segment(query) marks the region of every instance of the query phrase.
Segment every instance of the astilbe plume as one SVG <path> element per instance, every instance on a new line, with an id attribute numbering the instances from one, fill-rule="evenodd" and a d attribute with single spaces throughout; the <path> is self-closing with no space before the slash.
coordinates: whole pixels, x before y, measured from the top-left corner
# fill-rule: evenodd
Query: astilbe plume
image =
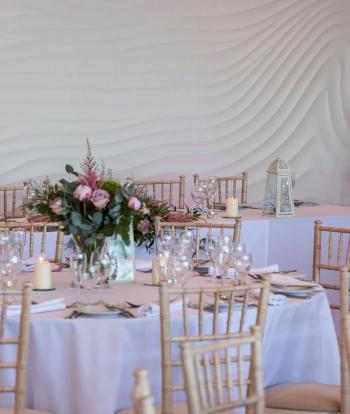
<path id="1" fill-rule="evenodd" d="M 92 173 L 96 173 L 94 174 L 98 175 L 98 165 L 92 153 L 90 143 L 88 138 L 87 140 L 87 149 L 88 147 L 87 153 L 84 159 L 81 163 L 80 166 L 83 173 L 87 176 L 88 176 Z"/>

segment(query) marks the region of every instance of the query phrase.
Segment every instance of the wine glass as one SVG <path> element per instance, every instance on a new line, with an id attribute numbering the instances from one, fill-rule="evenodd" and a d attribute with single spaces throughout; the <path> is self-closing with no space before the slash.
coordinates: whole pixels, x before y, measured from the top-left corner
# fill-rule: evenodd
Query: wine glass
<path id="1" fill-rule="evenodd" d="M 218 182 L 217 181 L 217 177 L 210 177 L 208 178 L 207 179 L 207 190 L 208 194 L 209 208 L 207 212 L 207 216 L 210 220 L 210 218 L 215 218 L 216 214 L 214 210 L 214 199 L 217 189 Z"/>
<path id="2" fill-rule="evenodd" d="M 216 256 L 218 253 L 219 241 L 217 236 L 208 233 L 208 234 L 205 240 L 205 244 L 204 245 L 206 254 L 208 258 L 209 262 L 211 262 L 213 266 L 213 275 L 215 279 L 216 277 L 216 273 L 215 260 Z"/>
<path id="3" fill-rule="evenodd" d="M 228 273 L 228 268 L 230 256 L 229 252 L 225 251 L 224 249 L 220 248 L 215 258 L 215 269 L 216 267 L 218 274 L 216 278 L 220 280 L 222 285 L 223 285 Z"/>
<path id="4" fill-rule="evenodd" d="M 7 250 L 5 250 L 1 256 L 1 271 L 3 278 L 3 285 L 7 287 L 14 287 L 16 283 L 15 277 L 20 273 L 22 269 L 20 253 L 18 249 L 14 245 L 9 245 Z"/>
<path id="5" fill-rule="evenodd" d="M 208 196 L 208 185 L 206 180 L 199 180 L 196 187 L 197 189 L 197 194 L 199 201 L 201 204 L 201 210 L 203 211 L 205 210 L 204 203 Z"/>
<path id="6" fill-rule="evenodd" d="M 174 254 L 178 255 L 179 256 L 187 256 L 191 258 L 192 258 L 193 252 L 193 248 L 194 238 L 193 233 L 191 229 L 187 229 L 182 232 L 176 240 L 174 244 Z"/>
<path id="7" fill-rule="evenodd" d="M 161 250 L 164 251 L 169 250 L 170 252 L 173 248 L 175 240 L 175 236 L 174 232 L 170 229 L 164 229 L 163 232 L 161 242 Z"/>
<path id="8" fill-rule="evenodd" d="M 237 273 L 235 283 L 239 285 L 241 285 L 245 284 L 245 280 L 246 276 L 249 272 L 252 262 L 252 257 L 251 253 L 244 252 L 240 257 L 239 257 L 235 259 L 235 269 Z"/>
<path id="9" fill-rule="evenodd" d="M 11 239 L 13 244 L 18 250 L 20 254 L 21 262 L 23 259 L 23 252 L 25 247 L 26 241 L 26 231 L 22 229 L 16 229 L 12 231 L 11 235 Z"/>
<path id="10" fill-rule="evenodd" d="M 183 289 L 185 285 L 191 277 L 192 275 L 192 259 L 186 255 L 184 256 L 172 256 L 171 261 L 171 267 L 177 284 L 178 282 Z"/>

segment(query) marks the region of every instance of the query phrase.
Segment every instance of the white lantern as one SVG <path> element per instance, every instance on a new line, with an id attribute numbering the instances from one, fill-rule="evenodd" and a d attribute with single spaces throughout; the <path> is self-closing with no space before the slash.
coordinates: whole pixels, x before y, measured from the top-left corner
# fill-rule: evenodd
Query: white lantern
<path id="1" fill-rule="evenodd" d="M 263 214 L 272 214 L 278 217 L 289 216 L 294 216 L 295 214 L 293 194 L 293 187 L 294 175 L 291 171 L 287 162 L 277 157 L 269 166 L 267 172 L 267 178 L 264 201 L 263 208 Z"/>

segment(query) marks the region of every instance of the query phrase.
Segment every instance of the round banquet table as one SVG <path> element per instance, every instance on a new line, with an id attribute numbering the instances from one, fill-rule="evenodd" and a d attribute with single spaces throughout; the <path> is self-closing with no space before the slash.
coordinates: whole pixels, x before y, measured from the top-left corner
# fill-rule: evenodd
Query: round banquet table
<path id="1" fill-rule="evenodd" d="M 158 404 L 161 396 L 160 339 L 159 316 L 132 319 L 126 318 L 90 318 L 64 319 L 73 309 L 65 310 L 32 315 L 29 354 L 27 400 L 27 407 L 49 411 L 56 414 L 112 414 L 117 409 L 131 406 L 131 392 L 133 384 L 133 373 L 136 368 L 146 368 L 149 372 L 152 392 Z M 339 354 L 337 340 L 326 295 L 321 292 L 313 295 L 311 299 L 291 299 L 283 306 L 268 308 L 263 348 L 264 354 L 264 386 L 285 382 L 309 381 L 339 384 Z M 126 300 L 136 303 L 149 303 L 158 301 L 158 288 L 144 284 L 150 283 L 150 274 L 137 272 L 136 282 L 124 283 L 114 283 L 110 289 L 94 291 L 93 301 L 100 299 L 112 304 L 122 304 Z M 33 300 L 40 302 L 55 298 L 65 298 L 65 304 L 69 305 L 77 300 L 83 291 L 70 288 L 71 274 L 67 271 L 53 273 L 56 290 L 51 292 L 33 292 Z M 187 287 L 211 285 L 206 277 L 192 277 Z M 17 330 L 19 320 L 12 317 L 8 323 L 8 329 Z M 33 273 L 22 276 L 22 281 L 33 280 Z M 2 399 L 1 405 L 11 405 L 10 399 Z M 254 308 L 249 308 L 247 323 L 249 324 L 249 312 L 254 312 Z"/>

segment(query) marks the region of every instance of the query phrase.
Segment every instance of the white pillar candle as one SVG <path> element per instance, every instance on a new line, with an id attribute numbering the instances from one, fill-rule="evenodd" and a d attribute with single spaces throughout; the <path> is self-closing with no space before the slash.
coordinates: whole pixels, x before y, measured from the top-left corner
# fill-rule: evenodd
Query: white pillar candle
<path id="1" fill-rule="evenodd" d="M 159 285 L 160 281 L 160 274 L 159 263 L 159 259 L 156 257 L 152 259 L 152 285 Z"/>
<path id="2" fill-rule="evenodd" d="M 226 216 L 231 218 L 239 216 L 238 215 L 238 199 L 232 197 L 228 197 L 226 201 Z"/>
<path id="3" fill-rule="evenodd" d="M 38 261 L 35 265 L 34 282 L 34 289 L 43 290 L 52 289 L 52 285 L 51 266 L 49 260 L 44 260 L 41 256 Z"/>

